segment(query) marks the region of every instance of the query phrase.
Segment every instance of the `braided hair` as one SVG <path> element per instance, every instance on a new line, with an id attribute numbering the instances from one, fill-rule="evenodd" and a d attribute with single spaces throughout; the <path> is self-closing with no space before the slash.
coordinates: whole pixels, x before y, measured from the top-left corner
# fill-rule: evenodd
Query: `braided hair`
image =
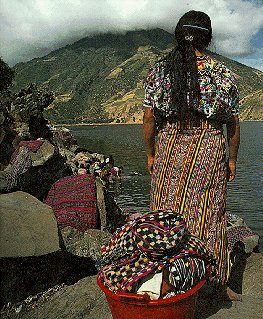
<path id="1" fill-rule="evenodd" d="M 183 113 L 190 110 L 195 110 L 198 106 L 200 94 L 200 88 L 198 80 L 197 61 L 195 53 L 195 49 L 201 51 L 208 46 L 212 38 L 212 32 L 211 21 L 208 15 L 200 11 L 193 11 L 193 10 L 184 14 L 180 19 L 175 29 L 176 46 L 164 59 L 166 62 L 166 67 L 165 74 L 169 73 L 172 86 L 172 94 L 173 102 L 181 111 Z"/>

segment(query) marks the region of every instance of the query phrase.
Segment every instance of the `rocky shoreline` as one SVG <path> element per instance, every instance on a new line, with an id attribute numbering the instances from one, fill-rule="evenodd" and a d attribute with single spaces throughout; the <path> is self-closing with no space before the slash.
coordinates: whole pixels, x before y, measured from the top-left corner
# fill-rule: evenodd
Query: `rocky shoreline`
<path id="1" fill-rule="evenodd" d="M 0 234 L 1 302 L 1 318 L 38 318 L 42 319 L 71 318 L 110 319 L 111 315 L 105 297 L 98 287 L 95 280 L 96 274 L 95 262 L 99 256 L 101 245 L 107 243 L 113 231 L 126 222 L 127 216 L 117 205 L 112 194 L 108 193 L 107 185 L 115 180 L 110 175 L 110 162 L 105 155 L 91 152 L 78 146 L 70 130 L 60 127 L 53 127 L 43 118 L 43 111 L 52 101 L 53 95 L 32 85 L 17 94 L 9 104 L 1 105 L 1 142 L 0 201 L 1 211 L 0 215 L 2 228 Z M 262 271 L 263 253 L 254 253 L 259 239 L 253 235 L 243 241 L 243 249 L 235 257 L 240 259 L 235 284 L 243 291 L 244 299 L 242 303 L 227 303 L 214 299 L 208 289 L 200 293 L 197 309 L 196 319 L 207 318 L 260 318 L 263 296 Z M 62 202 L 56 201 L 61 198 L 61 192 L 69 197 L 68 203 L 72 204 L 76 199 L 81 201 L 89 199 L 90 211 L 89 219 L 80 219 L 72 226 L 72 222 L 76 216 L 69 218 L 60 209 L 65 204 L 64 197 Z M 236 219 L 233 227 L 246 227 L 242 219 Z M 89 170 L 89 174 L 79 175 L 79 168 Z M 47 205 L 48 196 L 53 200 L 51 206 Z M 73 197 L 81 195 L 78 189 L 82 189 L 83 197 Z M 83 229 L 78 229 L 80 223 Z"/>
<path id="2" fill-rule="evenodd" d="M 27 298 L 31 295 L 39 294 L 55 286 L 67 283 L 74 283 L 79 279 L 96 273 L 95 262 L 101 245 L 119 225 L 125 223 L 126 216 L 116 203 L 113 196 L 108 190 L 108 185 L 119 178 L 117 168 L 113 166 L 112 160 L 103 154 L 93 153 L 80 147 L 68 129 L 61 127 L 53 127 L 43 118 L 43 111 L 51 102 L 53 98 L 52 94 L 42 89 L 38 89 L 35 85 L 31 85 L 1 104 L 0 116 L 1 120 L 0 194 L 0 217 L 1 221 L 0 242 L 1 285 L 1 307 L 18 302 Z M 57 200 L 59 194 L 49 193 L 59 181 L 65 182 L 62 190 L 65 195 L 58 208 L 53 200 Z M 65 202 L 71 211 L 69 215 L 63 213 L 66 207 Z M 49 195 L 52 208 L 46 204 Z M 61 221 L 59 217 L 60 212 L 65 218 Z M 69 206 L 75 202 L 76 207 Z M 76 228 L 82 227 L 81 231 Z"/>
<path id="3" fill-rule="evenodd" d="M 2 319 L 13 319 L 17 318 L 22 319 L 54 319 L 75 318 L 98 319 L 112 319 L 109 307 L 105 297 L 97 285 L 95 275 L 81 279 L 72 285 L 63 284 L 55 286 L 38 295 L 30 296 L 22 302 L 6 306 L 0 313 Z M 243 297 L 242 302 L 230 302 L 214 298 L 211 291 L 205 287 L 200 291 L 197 303 L 195 319 L 203 319 L 207 318 L 216 319 L 223 319 L 227 318 L 238 319 L 242 318 L 251 319 L 258 319 L 262 318 L 262 309 L 263 303 L 262 299 L 263 293 L 262 273 L 263 263 L 263 253 L 252 253 L 246 260 L 245 270 L 243 276 Z"/>
<path id="4" fill-rule="evenodd" d="M 62 123 L 54 124 L 55 127 L 67 127 L 84 126 L 96 126 L 113 125 L 142 125 L 143 123 L 142 121 L 138 121 L 136 122 L 132 122 L 118 123 L 114 122 L 104 123 L 80 123 L 70 124 Z M 241 118 L 240 122 L 263 122 L 263 120 L 261 119 L 248 119 L 242 120 Z"/>

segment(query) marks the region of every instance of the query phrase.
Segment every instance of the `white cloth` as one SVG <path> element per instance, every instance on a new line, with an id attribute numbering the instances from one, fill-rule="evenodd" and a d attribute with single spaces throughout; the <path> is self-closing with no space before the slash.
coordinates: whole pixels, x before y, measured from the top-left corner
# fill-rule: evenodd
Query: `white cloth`
<path id="1" fill-rule="evenodd" d="M 161 293 L 161 289 L 163 273 L 161 272 L 159 273 L 153 274 L 146 277 L 142 280 L 139 287 L 137 291 L 137 294 L 142 294 L 147 293 L 150 297 L 150 299 L 155 300 L 156 300 L 160 297 Z"/>

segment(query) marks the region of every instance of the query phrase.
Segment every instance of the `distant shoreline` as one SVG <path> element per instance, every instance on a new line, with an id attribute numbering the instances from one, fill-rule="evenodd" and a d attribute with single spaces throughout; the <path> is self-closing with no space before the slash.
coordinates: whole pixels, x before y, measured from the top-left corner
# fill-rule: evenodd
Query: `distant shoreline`
<path id="1" fill-rule="evenodd" d="M 144 124 L 142 122 L 138 123 L 139 122 L 135 123 L 137 122 L 129 123 L 121 123 L 112 122 L 108 123 L 83 123 L 67 124 L 64 123 L 60 124 L 51 124 L 54 126 L 97 126 L 114 125 L 140 125 Z"/>
<path id="2" fill-rule="evenodd" d="M 144 123 L 140 122 L 124 123 L 108 122 L 110 123 L 80 123 L 68 124 L 64 123 L 56 124 L 51 124 L 54 126 L 70 126 L 68 127 L 75 126 L 98 126 L 115 125 L 141 125 Z M 263 122 L 263 120 L 240 120 L 240 122 Z"/>

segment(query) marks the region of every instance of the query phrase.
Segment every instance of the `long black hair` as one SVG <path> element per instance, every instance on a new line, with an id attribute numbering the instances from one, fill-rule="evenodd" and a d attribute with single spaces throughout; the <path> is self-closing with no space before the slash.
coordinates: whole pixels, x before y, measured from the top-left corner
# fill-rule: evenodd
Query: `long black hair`
<path id="1" fill-rule="evenodd" d="M 169 75 L 171 80 L 173 96 L 173 102 L 180 110 L 185 111 L 191 109 L 196 109 L 199 99 L 200 93 L 200 89 L 198 81 L 197 64 L 197 59 L 195 53 L 195 48 L 202 52 L 209 44 L 212 38 L 212 32 L 211 21 L 208 15 L 200 11 L 193 11 L 193 10 L 184 14 L 180 19 L 175 29 L 175 33 L 176 47 L 165 57 L 166 63 L 166 71 Z"/>

